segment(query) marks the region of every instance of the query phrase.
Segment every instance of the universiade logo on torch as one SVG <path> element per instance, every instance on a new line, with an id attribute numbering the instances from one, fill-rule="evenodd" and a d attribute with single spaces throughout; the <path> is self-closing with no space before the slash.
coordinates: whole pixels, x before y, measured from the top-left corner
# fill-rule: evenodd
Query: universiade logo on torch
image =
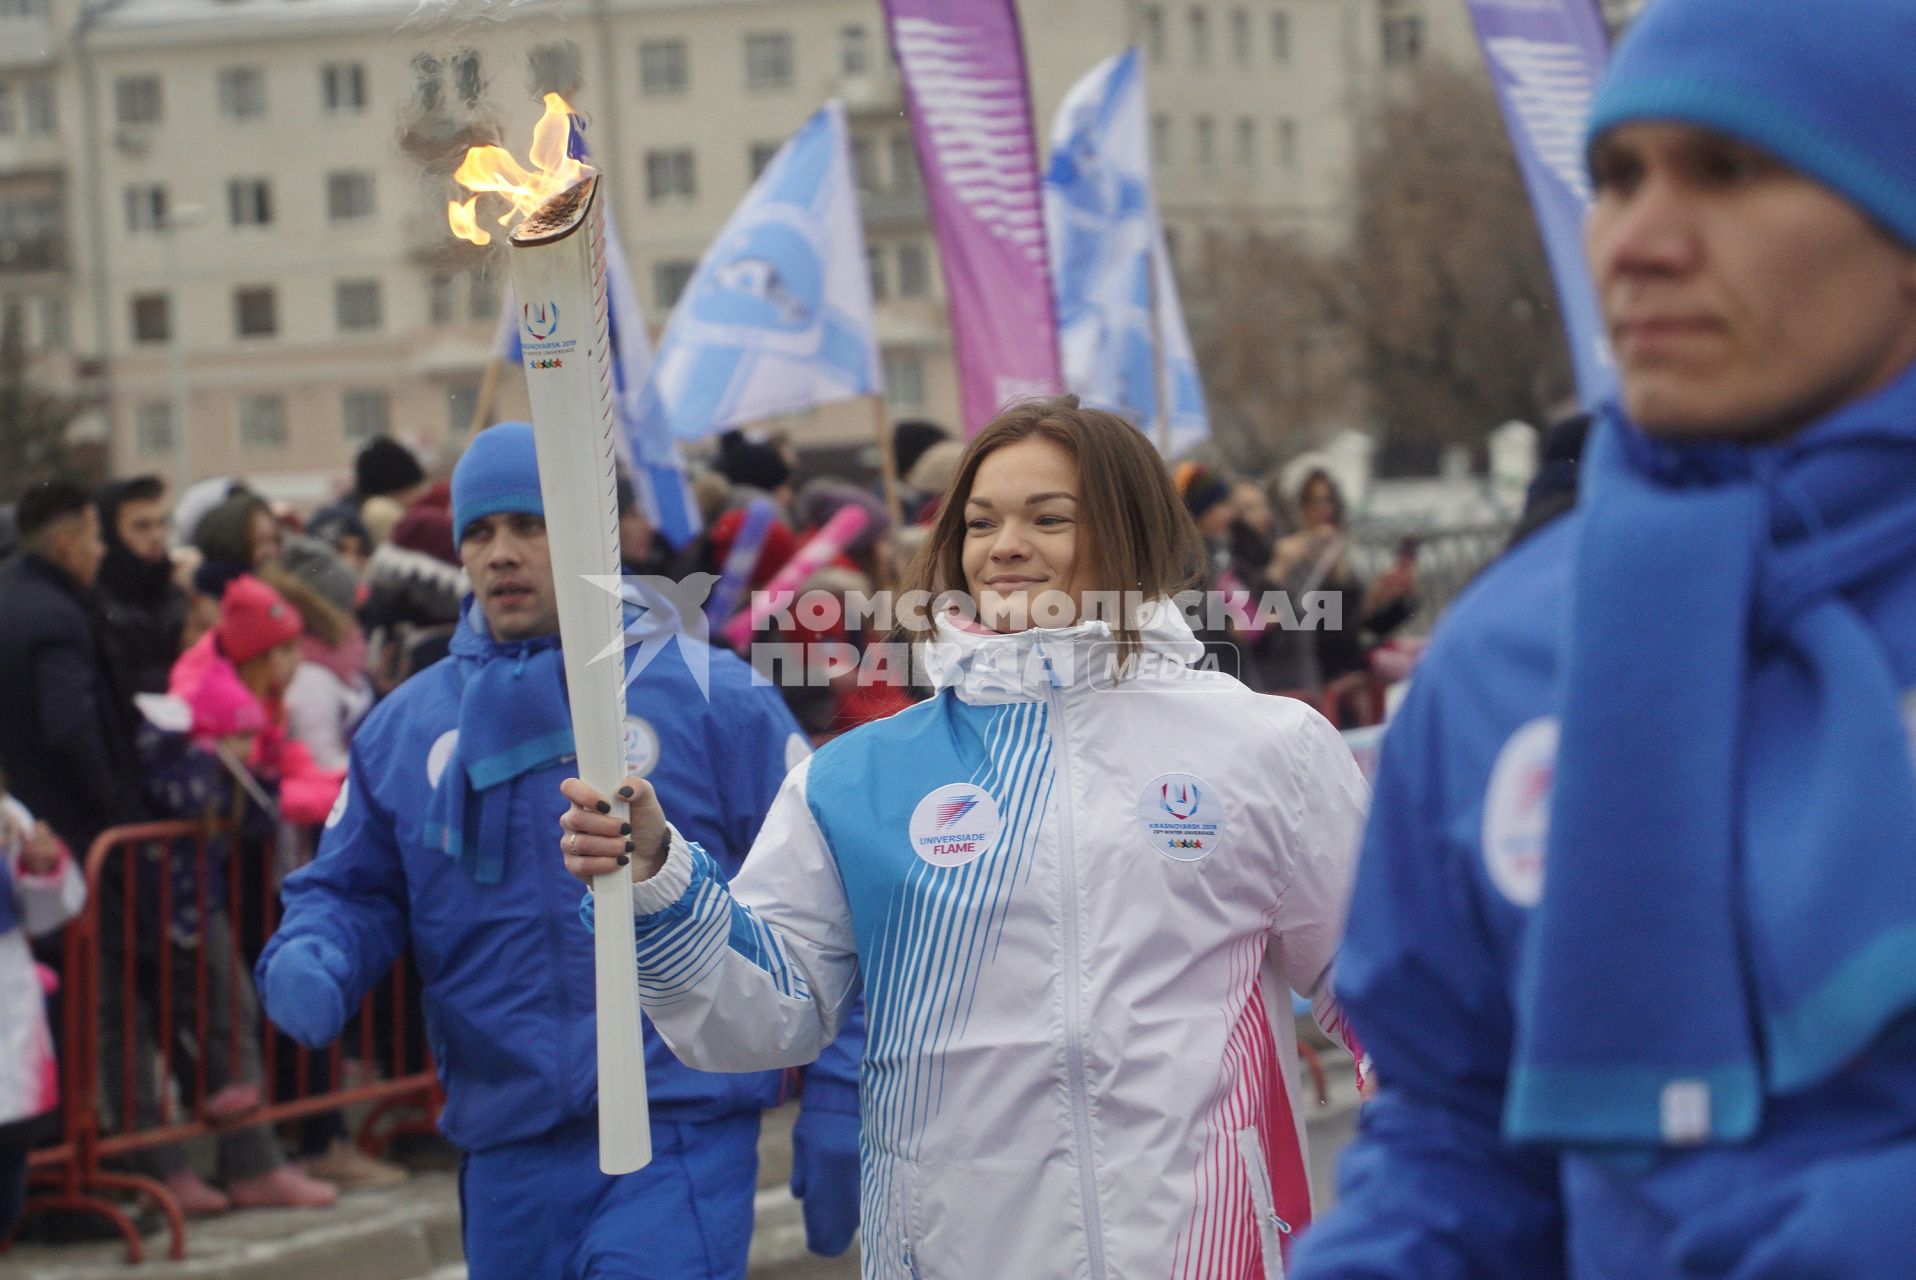
<path id="1" fill-rule="evenodd" d="M 522 310 L 524 354 L 579 776 L 604 795 L 614 796 L 624 774 L 625 740 L 623 664 L 598 660 L 608 644 L 624 648 L 623 599 L 593 581 L 619 576 L 614 396 L 607 304 L 603 215 L 599 174 L 570 154 L 570 109 L 557 94 L 547 94 L 544 114 L 533 130 L 530 171 L 499 146 L 473 148 L 453 176 L 474 195 L 447 208 L 453 231 L 480 245 L 492 239 L 477 223 L 480 196 L 494 194 L 512 205 L 499 224 L 520 220 L 508 239 L 511 275 L 518 297 L 543 300 Z M 617 870 L 594 881 L 600 1166 L 608 1175 L 633 1172 L 651 1161 L 651 1144 L 639 1016 L 633 911 L 628 877 Z"/>

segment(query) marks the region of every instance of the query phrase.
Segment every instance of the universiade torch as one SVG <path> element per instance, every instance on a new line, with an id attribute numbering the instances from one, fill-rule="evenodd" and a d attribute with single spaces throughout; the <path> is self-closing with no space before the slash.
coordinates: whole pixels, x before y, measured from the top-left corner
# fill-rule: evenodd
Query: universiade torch
<path id="1" fill-rule="evenodd" d="M 509 236 L 510 270 L 520 308 L 519 323 L 559 618 L 579 778 L 605 795 L 613 797 L 625 774 L 623 644 L 616 476 L 614 389 L 604 248 L 604 218 L 599 175 L 588 168 L 581 179 L 538 205 Z M 640 1025 L 630 878 L 622 869 L 594 878 L 600 1168 L 609 1175 L 632 1172 L 648 1164 L 652 1156 Z"/>

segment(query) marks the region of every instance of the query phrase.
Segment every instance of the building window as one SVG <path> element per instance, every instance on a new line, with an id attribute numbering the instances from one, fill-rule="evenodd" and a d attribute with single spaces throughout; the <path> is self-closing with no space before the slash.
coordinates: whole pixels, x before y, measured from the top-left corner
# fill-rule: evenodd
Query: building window
<path id="1" fill-rule="evenodd" d="M 1166 55 L 1166 36 L 1164 14 L 1160 7 L 1153 5 L 1143 9 L 1141 24 L 1141 42 L 1150 61 L 1154 63 L 1162 63 Z"/>
<path id="2" fill-rule="evenodd" d="M 335 307 L 337 328 L 342 332 L 363 332 L 380 329 L 383 318 L 382 298 L 379 281 L 372 279 L 341 281 L 335 283 Z"/>
<path id="3" fill-rule="evenodd" d="M 653 273 L 656 306 L 662 312 L 668 311 L 675 306 L 696 271 L 696 262 L 682 260 L 666 260 L 655 263 Z"/>
<path id="4" fill-rule="evenodd" d="M 223 69 L 216 78 L 219 112 L 228 119 L 239 120 L 258 118 L 265 113 L 264 73 L 257 67 L 238 67 Z"/>
<path id="5" fill-rule="evenodd" d="M 452 323 L 456 312 L 456 280 L 452 275 L 440 273 L 428 277 L 428 318 L 430 323 L 443 326 Z"/>
<path id="6" fill-rule="evenodd" d="M 451 61 L 454 91 L 467 107 L 476 107 L 484 93 L 486 86 L 480 56 L 476 51 L 468 49 L 456 54 Z"/>
<path id="7" fill-rule="evenodd" d="M 66 262 L 63 209 L 59 199 L 22 196 L 0 199 L 0 261 L 7 270 L 61 270 Z"/>
<path id="8" fill-rule="evenodd" d="M 649 200 L 655 203 L 693 199 L 696 193 L 694 154 L 690 148 L 648 151 L 645 157 L 647 192 Z"/>
<path id="9" fill-rule="evenodd" d="M 1208 65 L 1211 59 L 1211 48 L 1209 14 L 1204 8 L 1192 7 L 1188 13 L 1188 22 L 1192 61 L 1199 66 Z"/>
<path id="10" fill-rule="evenodd" d="M 793 80 L 792 36 L 788 33 L 749 33 L 745 38 L 746 79 L 748 89 L 767 90 L 789 88 Z"/>
<path id="11" fill-rule="evenodd" d="M 1196 144 L 1196 157 L 1199 165 L 1208 168 L 1214 166 L 1216 161 L 1215 136 L 1215 122 L 1210 116 L 1199 116 L 1195 122 Z"/>
<path id="12" fill-rule="evenodd" d="M 1151 138 L 1150 145 L 1153 162 L 1158 165 L 1168 165 L 1172 158 L 1172 125 L 1169 116 L 1163 113 L 1155 113 L 1151 121 Z"/>
<path id="13" fill-rule="evenodd" d="M 133 342 L 137 344 L 158 344 L 170 341 L 170 305 L 168 295 L 161 293 L 134 295 L 131 300 L 131 329 Z"/>
<path id="14" fill-rule="evenodd" d="M 687 45 L 683 39 L 641 41 L 640 48 L 640 88 L 644 95 L 663 95 L 683 93 L 687 90 L 689 81 Z"/>
<path id="15" fill-rule="evenodd" d="M 244 395 L 239 402 L 239 431 L 241 448 L 250 450 L 281 449 L 287 444 L 287 430 L 284 396 L 275 393 Z"/>
<path id="16" fill-rule="evenodd" d="M 782 143 L 761 141 L 752 143 L 750 147 L 749 160 L 750 173 L 753 181 L 757 180 L 775 157 L 780 149 Z"/>
<path id="17" fill-rule="evenodd" d="M 45 137 L 54 135 L 57 130 L 57 115 L 55 85 L 49 81 L 38 80 L 28 82 L 24 87 L 24 133 L 31 137 Z"/>
<path id="18" fill-rule="evenodd" d="M 139 453 L 147 455 L 170 455 L 176 448 L 171 404 L 167 401 L 143 401 L 136 407 L 134 417 L 136 447 Z"/>
<path id="19" fill-rule="evenodd" d="M 1277 154 L 1279 167 L 1288 171 L 1297 169 L 1299 156 L 1299 126 L 1295 119 L 1287 117 L 1279 120 L 1277 126 Z"/>
<path id="20" fill-rule="evenodd" d="M 498 321 L 502 300 L 499 285 L 490 274 L 476 274 L 470 277 L 468 308 L 468 318 L 477 321 Z"/>
<path id="21" fill-rule="evenodd" d="M 232 227 L 268 226 L 272 220 L 272 207 L 270 185 L 267 179 L 235 179 L 228 182 L 229 222 Z"/>
<path id="22" fill-rule="evenodd" d="M 877 169 L 877 148 L 874 139 L 868 136 L 854 137 L 851 143 L 852 166 L 855 185 L 863 192 L 878 191 L 880 184 Z"/>
<path id="23" fill-rule="evenodd" d="M 889 165 L 892 190 L 900 193 L 917 191 L 921 187 L 914 142 L 909 133 L 900 132 L 893 134 L 889 140 Z"/>
<path id="24" fill-rule="evenodd" d="M 922 359 L 917 352 L 888 351 L 883 356 L 887 406 L 894 410 L 916 410 L 923 408 L 925 397 Z"/>
<path id="25" fill-rule="evenodd" d="M 132 234 L 154 233 L 163 231 L 167 224 L 167 188 L 158 184 L 142 184 L 126 187 L 124 194 L 127 231 Z"/>
<path id="26" fill-rule="evenodd" d="M 327 202 L 329 219 L 335 223 L 370 218 L 374 212 L 374 176 L 371 171 L 335 171 L 327 175 Z"/>
<path id="27" fill-rule="evenodd" d="M 365 70 L 363 64 L 356 62 L 334 62 L 321 67 L 321 91 L 322 109 L 328 114 L 349 114 L 362 112 L 367 104 Z"/>
<path id="28" fill-rule="evenodd" d="M 568 40 L 534 47 L 528 56 L 532 92 L 537 96 L 552 92 L 568 95 L 574 93 L 583 82 L 581 51 L 576 43 Z"/>
<path id="29" fill-rule="evenodd" d="M 1287 11 L 1279 10 L 1270 15 L 1271 52 L 1273 61 L 1279 64 L 1288 64 L 1291 59 L 1291 29 L 1290 16 Z"/>
<path id="30" fill-rule="evenodd" d="M 238 337 L 267 337 L 277 334 L 276 297 L 274 289 L 269 286 L 238 288 L 234 293 L 235 330 Z"/>
<path id="31" fill-rule="evenodd" d="M 122 126 L 134 126 L 158 124 L 162 116 L 161 82 L 157 76 L 146 75 L 120 77 L 115 85 L 116 122 Z"/>
<path id="32" fill-rule="evenodd" d="M 0 137 L 9 137 L 14 135 L 20 127 L 12 84 L 0 81 Z"/>
<path id="33" fill-rule="evenodd" d="M 422 52 L 414 55 L 411 64 L 414 74 L 413 102 L 416 109 L 424 114 L 434 114 L 444 107 L 444 93 L 441 62 L 431 54 Z"/>
<path id="34" fill-rule="evenodd" d="M 871 295 L 874 301 L 884 301 L 888 296 L 888 273 L 886 267 L 886 260 L 882 249 L 876 246 L 867 246 L 867 253 L 869 283 Z"/>
<path id="35" fill-rule="evenodd" d="M 869 27 L 859 24 L 842 27 L 839 32 L 839 58 L 841 75 L 850 76 L 860 76 L 868 74 L 871 70 L 872 55 L 871 32 Z"/>
<path id="36" fill-rule="evenodd" d="M 1386 65 L 1399 66 L 1415 63 L 1421 55 L 1423 44 L 1423 18 L 1419 13 L 1385 14 L 1381 21 L 1381 28 L 1383 60 Z"/>
<path id="37" fill-rule="evenodd" d="M 1241 117 L 1235 124 L 1235 141 L 1236 159 L 1238 167 L 1247 172 L 1256 169 L 1256 132 L 1255 123 L 1251 118 Z"/>
<path id="38" fill-rule="evenodd" d="M 44 19 L 50 16 L 51 6 L 49 0 L 0 0 L 0 19 L 14 18 L 27 19 Z"/>
<path id="39" fill-rule="evenodd" d="M 360 388 L 346 390 L 342 395 L 342 431 L 347 442 L 359 442 L 376 435 L 387 435 L 390 430 L 390 399 L 386 390 L 374 388 Z"/>
<path id="40" fill-rule="evenodd" d="M 1234 62 L 1241 66 L 1248 66 L 1252 60 L 1253 50 L 1252 26 L 1249 11 L 1240 8 L 1232 11 L 1231 22 L 1232 53 Z"/>
<path id="41" fill-rule="evenodd" d="M 929 291 L 929 274 L 927 257 L 924 246 L 919 240 L 909 240 L 900 244 L 898 252 L 898 290 L 901 297 L 914 298 L 925 296 Z"/>
<path id="42" fill-rule="evenodd" d="M 48 352 L 65 350 L 70 342 L 70 314 L 67 301 L 64 297 L 46 296 L 38 300 L 40 350 Z"/>

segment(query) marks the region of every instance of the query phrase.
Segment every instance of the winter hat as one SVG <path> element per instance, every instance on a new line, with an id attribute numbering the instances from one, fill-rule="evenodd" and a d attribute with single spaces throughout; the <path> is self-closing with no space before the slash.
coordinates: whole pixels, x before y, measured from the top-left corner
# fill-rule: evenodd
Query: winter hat
<path id="1" fill-rule="evenodd" d="M 221 602 L 221 614 L 217 629 L 220 651 L 235 665 L 242 664 L 299 636 L 303 632 L 299 615 L 276 590 L 248 573 L 238 577 L 228 584 Z"/>
<path id="2" fill-rule="evenodd" d="M 1834 3 L 1764 4 L 1757 18 L 1748 0 L 1659 0 L 1645 9 L 1623 38 L 1592 106 L 1587 136 L 1591 143 L 1622 123 L 1647 120 L 1680 121 L 1749 142 L 1831 189 L 1869 214 L 1905 243 L 1916 246 L 1916 150 L 1908 143 L 1908 124 L 1916 115 L 1916 81 L 1907 70 L 1916 57 L 1916 8 L 1907 0 L 1838 0 Z"/>
<path id="3" fill-rule="evenodd" d="M 820 478 L 810 482 L 801 489 L 793 505 L 797 522 L 803 528 L 816 528 L 825 524 L 844 506 L 859 506 L 866 512 L 867 520 L 864 526 L 845 548 L 846 552 L 862 552 L 890 530 L 890 514 L 884 502 L 869 492 L 839 480 Z"/>
<path id="4" fill-rule="evenodd" d="M 392 527 L 388 543 L 397 548 L 427 555 L 455 569 L 460 567 L 449 506 L 416 504 Z"/>
<path id="5" fill-rule="evenodd" d="M 281 561 L 285 569 L 317 593 L 328 603 L 337 609 L 349 614 L 357 608 L 360 584 L 355 574 L 327 544 L 315 538 L 302 535 L 289 535 L 283 539 Z"/>
<path id="6" fill-rule="evenodd" d="M 1229 500 L 1231 494 L 1230 485 L 1219 475 L 1203 466 L 1186 463 L 1177 470 L 1177 484 L 1187 509 L 1194 520 L 1200 520 L 1220 503 Z"/>
<path id="7" fill-rule="evenodd" d="M 410 450 L 388 437 L 381 435 L 372 437 L 361 447 L 355 458 L 355 492 L 362 499 L 396 493 L 417 485 L 425 479 L 425 472 Z"/>
<path id="8" fill-rule="evenodd" d="M 747 437 L 744 433 L 734 430 L 722 434 L 714 469 L 737 485 L 744 485 L 767 491 L 776 490 L 790 478 L 792 469 L 778 449 L 769 444 Z"/>
<path id="9" fill-rule="evenodd" d="M 456 466 L 452 478 L 452 538 L 455 548 L 467 528 L 476 520 L 499 513 L 544 514 L 532 425 L 525 421 L 500 423 L 477 434 Z"/>
<path id="10" fill-rule="evenodd" d="M 965 447 L 956 440 L 945 440 L 934 443 L 920 454 L 905 474 L 905 482 L 909 488 L 923 494 L 943 494 L 956 476 Z"/>
<path id="11" fill-rule="evenodd" d="M 936 444 L 950 439 L 949 433 L 937 424 L 924 420 L 911 419 L 898 422 L 893 429 L 893 451 L 896 469 L 900 475 L 909 475 L 919 459 Z"/>

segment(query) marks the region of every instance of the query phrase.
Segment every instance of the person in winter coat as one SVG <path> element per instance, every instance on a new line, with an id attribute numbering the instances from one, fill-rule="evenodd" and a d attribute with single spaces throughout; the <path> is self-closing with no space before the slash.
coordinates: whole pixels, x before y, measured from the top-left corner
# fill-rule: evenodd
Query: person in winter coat
<path id="1" fill-rule="evenodd" d="M 0 767 L 10 779 L 13 793 L 82 858 L 96 836 L 113 825 L 143 820 L 129 711 L 130 701 L 107 655 L 88 597 L 105 554 L 92 495 L 75 486 L 57 482 L 32 487 L 20 500 L 18 518 L 23 550 L 0 570 L 0 708 Z"/>
<path id="2" fill-rule="evenodd" d="M 366 567 L 366 598 L 359 616 L 369 640 L 369 670 L 376 692 L 383 696 L 412 675 L 445 657 L 460 615 L 460 604 L 465 588 L 449 509 L 424 498 L 399 520 L 387 541 L 380 544 Z"/>
<path id="3" fill-rule="evenodd" d="M 1256 695 L 1222 673 L 1190 669 L 1200 647 L 1169 598 L 1201 567 L 1198 534 L 1148 440 L 1127 422 L 1062 396 L 1009 409 L 975 435 L 913 574 L 913 586 L 956 599 L 924 649 L 939 695 L 831 741 L 789 775 L 743 871 L 729 888 L 691 835 L 666 826 L 671 801 L 630 778 L 632 836 L 620 836 L 593 789 L 568 779 L 561 846 L 575 875 L 609 871 L 631 856 L 641 1000 L 658 1031 L 688 1063 L 728 1071 L 803 1063 L 819 1053 L 861 985 L 869 1022 L 861 1082 L 864 1131 L 863 1267 L 866 1278 L 1281 1275 L 1283 1241 L 1311 1218 L 1290 992 L 1311 996 L 1327 1029 L 1344 1029 L 1327 985 L 1367 792 L 1350 753 L 1333 729 L 1301 702 Z M 1129 590 L 1134 601 L 1088 622 L 1100 593 Z"/>
<path id="4" fill-rule="evenodd" d="M 1577 508 L 1514 547 L 1450 609 L 1386 738 L 1338 987 L 1375 1058 L 1380 1090 L 1344 1163 L 1338 1208 L 1305 1241 L 1296 1275 L 1308 1280 L 1467 1276 L 1477 1280 L 1904 1280 L 1916 1255 L 1916 1038 L 1916 810 L 1909 689 L 1916 684 L 1916 156 L 1907 143 L 1916 115 L 1916 21 L 1906 0 L 1754 7 L 1739 0 L 1657 0 L 1625 35 L 1591 106 L 1587 140 L 1595 194 L 1585 242 L 1621 385 L 1590 431 Z"/>
<path id="5" fill-rule="evenodd" d="M 186 594 L 176 582 L 166 540 L 168 517 L 165 486 L 159 478 L 147 475 L 103 486 L 98 495 L 99 518 L 106 550 L 94 587 L 105 648 L 127 694 L 164 692 L 171 668 L 181 651 L 188 604 Z"/>
<path id="6" fill-rule="evenodd" d="M 752 1224 L 759 1113 L 782 1095 L 777 1073 L 705 1074 L 682 1068 L 648 1030 L 645 1038 L 655 1160 L 642 1171 L 614 1179 L 598 1171 L 593 948 L 576 921 L 577 886 L 545 851 L 573 750 L 554 593 L 531 426 L 512 422 L 479 433 L 453 473 L 453 522 L 473 589 L 450 656 L 403 684 L 370 714 L 352 743 L 349 779 L 312 862 L 285 881 L 283 920 L 257 966 L 268 1012 L 278 1025 L 311 1047 L 330 1043 L 364 995 L 409 945 L 423 982 L 428 1039 L 447 1095 L 439 1127 L 464 1153 L 460 1178 L 467 1266 L 474 1280 L 685 1280 L 744 1277 Z M 638 645 L 627 697 L 627 765 L 674 799 L 690 827 L 733 867 L 749 845 L 788 766 L 808 750 L 774 690 L 755 686 L 741 661 L 684 636 L 668 606 L 657 602 L 628 616 L 628 636 Z M 807 1084 L 807 1199 L 848 1219 L 856 1185 L 855 1088 L 848 1075 Z"/>
<path id="7" fill-rule="evenodd" d="M 23 1205 L 29 1149 L 43 1134 L 59 1102 L 59 1076 L 44 1001 L 55 985 L 51 972 L 35 963 L 28 939 L 49 935 L 81 912 L 85 899 L 85 878 L 53 831 L 7 792 L 5 776 L 0 776 L 0 1242 L 10 1235 Z"/>

